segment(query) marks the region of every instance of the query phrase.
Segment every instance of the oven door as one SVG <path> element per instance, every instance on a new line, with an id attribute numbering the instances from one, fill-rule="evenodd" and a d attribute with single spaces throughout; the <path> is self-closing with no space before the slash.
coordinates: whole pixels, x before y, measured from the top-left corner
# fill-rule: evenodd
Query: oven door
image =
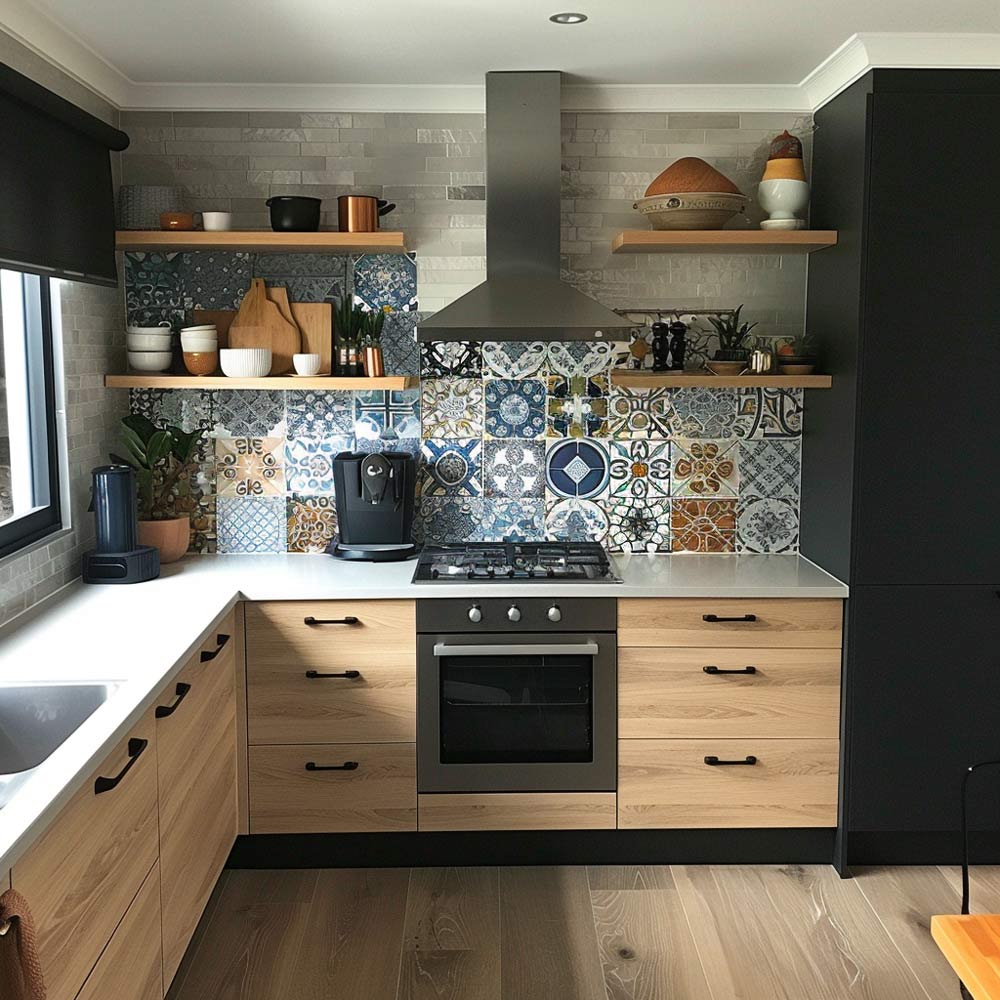
<path id="1" fill-rule="evenodd" d="M 616 790 L 617 765 L 616 661 L 614 635 L 510 634 L 420 635 L 418 641 L 418 790 L 423 792 Z"/>

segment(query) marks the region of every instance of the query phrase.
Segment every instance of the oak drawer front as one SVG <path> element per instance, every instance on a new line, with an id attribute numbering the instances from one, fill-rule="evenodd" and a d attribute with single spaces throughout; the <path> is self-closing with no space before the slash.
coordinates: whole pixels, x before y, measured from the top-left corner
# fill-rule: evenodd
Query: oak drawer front
<path id="1" fill-rule="evenodd" d="M 160 900 L 159 867 L 154 865 L 78 996 L 78 1000 L 162 1000 Z"/>
<path id="2" fill-rule="evenodd" d="M 421 831 L 474 831 L 604 829 L 614 829 L 616 825 L 616 796 L 614 792 L 604 793 L 598 792 L 538 793 L 433 794 L 418 795 L 418 826 Z"/>
<path id="3" fill-rule="evenodd" d="M 415 831 L 417 827 L 416 762 L 415 743 L 395 744 L 360 744 L 251 747 L 249 753 L 250 833 L 272 833 Z"/>
<path id="4" fill-rule="evenodd" d="M 837 739 L 779 740 L 728 740 L 622 740 L 619 745 L 618 828 L 710 828 L 833 827 L 837 822 L 839 746 Z M 756 760 L 756 764 L 707 764 L 705 757 L 713 757 L 722 762 Z"/>
<path id="5" fill-rule="evenodd" d="M 249 737 L 250 744 L 405 742 L 415 741 L 416 643 L 413 601 L 405 601 L 335 602 L 281 602 L 248 605 L 246 610 Z M 306 625 L 305 619 L 336 622 L 355 617 L 360 621 L 355 625 Z"/>
<path id="6" fill-rule="evenodd" d="M 157 858 L 157 787 L 154 715 L 150 711 L 71 799 L 42 836 L 13 867 L 12 884 L 27 900 L 36 921 L 38 953 L 45 973 L 49 1000 L 74 1000 Z M 97 793 L 95 782 L 103 777 L 102 787 L 114 782 L 113 786 Z"/>
<path id="7" fill-rule="evenodd" d="M 837 649 L 764 649 L 657 647 L 632 647 L 618 650 L 619 706 L 619 737 L 624 738 L 838 738 L 839 726 L 841 650 Z"/>
<path id="8" fill-rule="evenodd" d="M 674 646 L 836 648 L 841 647 L 842 601 L 838 599 L 713 599 L 668 598 L 664 599 L 619 599 L 618 643 L 620 647 Z"/>

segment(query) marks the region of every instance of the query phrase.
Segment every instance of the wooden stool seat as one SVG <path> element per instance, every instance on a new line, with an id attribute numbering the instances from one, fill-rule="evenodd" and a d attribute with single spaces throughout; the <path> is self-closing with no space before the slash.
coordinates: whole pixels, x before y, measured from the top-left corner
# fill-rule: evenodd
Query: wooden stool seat
<path id="1" fill-rule="evenodd" d="M 1000 915 L 938 915 L 931 918 L 932 937 L 974 1000 L 1000 1000 Z"/>

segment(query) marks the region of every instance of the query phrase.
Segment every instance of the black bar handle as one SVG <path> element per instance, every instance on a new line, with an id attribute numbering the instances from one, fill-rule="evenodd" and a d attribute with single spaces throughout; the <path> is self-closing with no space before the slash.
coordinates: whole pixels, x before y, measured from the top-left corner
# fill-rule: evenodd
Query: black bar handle
<path id="1" fill-rule="evenodd" d="M 747 675 L 752 675 L 757 673 L 757 667 L 750 665 L 743 668 L 733 669 L 725 669 L 721 668 L 716 665 L 707 665 L 703 667 L 703 672 L 710 675 L 734 674 Z"/>
<path id="2" fill-rule="evenodd" d="M 217 634 L 217 646 L 215 650 L 211 651 L 202 651 L 200 655 L 200 662 L 207 662 L 215 659 L 230 640 L 232 636 L 225 634 Z"/>
<path id="3" fill-rule="evenodd" d="M 305 763 L 305 770 L 310 771 L 352 771 L 358 769 L 359 762 L 349 760 L 340 765 L 319 765 L 312 761 Z"/>
<path id="4" fill-rule="evenodd" d="M 344 678 L 349 679 L 358 679 L 361 675 L 359 670 L 349 670 L 341 672 L 322 672 L 315 670 L 307 670 L 304 675 L 310 679 Z"/>
<path id="5" fill-rule="evenodd" d="M 95 780 L 94 790 L 97 795 L 114 789 L 122 780 L 141 755 L 148 745 L 148 740 L 137 738 L 131 738 L 128 743 L 127 751 L 129 760 L 118 774 L 112 778 L 100 776 Z"/>
<path id="6" fill-rule="evenodd" d="M 713 614 L 706 614 L 702 616 L 703 621 L 710 623 L 748 622 L 755 622 L 757 618 L 756 614 L 748 614 L 741 616 L 728 617 L 726 616 L 720 616 Z"/>
<path id="7" fill-rule="evenodd" d="M 338 619 L 318 619 L 312 616 L 308 616 L 303 619 L 305 625 L 309 626 L 330 625 L 346 625 L 351 626 L 359 624 L 359 619 L 354 616 L 348 616 Z"/>
<path id="8" fill-rule="evenodd" d="M 747 755 L 743 760 L 723 760 L 716 756 L 712 755 L 704 757 L 704 764 L 712 766 L 742 766 L 740 765 L 752 766 L 758 764 L 758 757 L 751 755 Z"/>
<path id="9" fill-rule="evenodd" d="M 181 682 L 177 684 L 175 689 L 176 699 L 172 704 L 165 706 L 157 706 L 155 710 L 155 718 L 159 719 L 168 717 L 174 713 L 191 689 L 191 684 Z"/>

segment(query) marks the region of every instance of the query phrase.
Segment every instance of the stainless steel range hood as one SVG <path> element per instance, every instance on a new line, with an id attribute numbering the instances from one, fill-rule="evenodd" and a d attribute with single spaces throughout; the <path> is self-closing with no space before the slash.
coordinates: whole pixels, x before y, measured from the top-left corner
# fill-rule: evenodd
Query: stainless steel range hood
<path id="1" fill-rule="evenodd" d="M 560 280 L 560 193 L 561 181 L 560 72 L 550 71 L 532 72 L 489 72 L 486 77 L 487 280 L 418 326 L 420 341 L 501 341 L 618 339 L 632 326 L 626 320 Z"/>

